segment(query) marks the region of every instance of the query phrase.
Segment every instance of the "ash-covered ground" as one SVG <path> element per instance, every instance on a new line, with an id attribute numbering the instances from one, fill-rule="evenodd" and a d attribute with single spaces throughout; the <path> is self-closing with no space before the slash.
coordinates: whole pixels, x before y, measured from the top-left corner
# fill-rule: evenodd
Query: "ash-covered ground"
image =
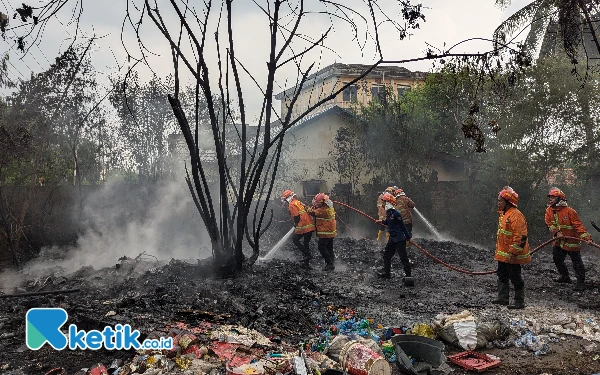
<path id="1" fill-rule="evenodd" d="M 5 294 L 79 288 L 75 293 L 0 299 L 0 372 L 15 374 L 44 374 L 54 367 L 63 367 L 68 375 L 98 363 L 108 364 L 116 358 L 127 359 L 136 355 L 133 351 L 86 350 L 56 351 L 47 345 L 35 352 L 25 346 L 25 314 L 31 307 L 63 307 L 69 314 L 68 324 L 76 324 L 79 329 L 100 329 L 120 323 L 127 323 L 144 334 L 161 329 L 174 322 L 208 320 L 253 328 L 268 337 L 275 335 L 291 344 L 308 340 L 316 335 L 316 326 L 324 319 L 328 306 L 352 308 L 359 315 L 385 327 L 411 326 L 417 323 L 429 323 L 439 313 L 452 314 L 469 309 L 479 320 L 500 319 L 508 323 L 510 318 L 550 324 L 557 315 L 572 317 L 574 322 L 599 321 L 600 251 L 584 245 L 583 256 L 587 271 L 587 290 L 574 293 L 572 285 L 556 284 L 551 280 L 557 276 L 549 247 L 536 253 L 532 262 L 524 267 L 527 307 L 523 310 L 510 310 L 490 304 L 496 293 L 496 275 L 473 276 L 453 271 L 435 262 L 413 247 L 409 249 L 416 285 L 408 288 L 402 284 L 402 272 L 398 257 L 394 258 L 392 280 L 381 280 L 374 275 L 381 265 L 381 245 L 371 241 L 336 237 L 334 247 L 338 259 L 335 272 L 320 271 L 323 265 L 313 240 L 313 271 L 299 268 L 299 253 L 291 242 L 284 244 L 269 261 L 260 261 L 250 270 L 232 279 L 214 279 L 208 269 L 208 261 L 159 263 L 151 258 L 115 260 L 115 266 L 96 270 L 92 266 L 75 271 L 56 268 L 44 273 L 26 275 L 15 290 L 4 289 Z M 551 344 L 551 351 L 546 355 L 537 355 L 522 348 L 485 348 L 478 351 L 499 356 L 503 365 L 487 372 L 491 374 L 591 374 L 600 372 L 600 345 L 573 335 L 560 335 L 560 340 Z M 416 238 L 416 242 L 437 257 L 459 268 L 476 271 L 494 270 L 493 251 L 451 242 L 442 242 Z M 464 350 L 446 345 L 446 355 Z M 468 372 L 453 365 L 454 375 Z"/>

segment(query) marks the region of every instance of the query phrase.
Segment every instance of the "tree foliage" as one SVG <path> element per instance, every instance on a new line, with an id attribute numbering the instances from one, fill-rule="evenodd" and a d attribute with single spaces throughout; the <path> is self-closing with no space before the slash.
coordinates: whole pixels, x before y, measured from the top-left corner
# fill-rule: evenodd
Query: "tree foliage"
<path id="1" fill-rule="evenodd" d="M 600 40 L 598 30 L 597 18 L 600 13 L 600 1 L 596 0 L 534 0 L 517 11 L 498 26 L 493 35 L 495 42 L 503 44 L 509 42 L 511 38 L 518 36 L 526 27 L 531 26 L 530 31 L 524 45 L 528 51 L 535 52 L 540 46 L 549 33 L 555 33 L 562 46 L 562 52 L 571 60 L 573 72 L 581 76 L 581 69 L 576 69 L 581 60 L 586 64 L 582 75 L 587 76 L 594 57 L 600 56 Z M 501 7 L 505 7 L 511 4 L 512 0 L 496 0 L 496 4 Z"/>
<path id="2" fill-rule="evenodd" d="M 119 120 L 118 134 L 124 143 L 124 148 L 130 151 L 134 162 L 134 166 L 137 170 L 138 182 L 155 182 L 169 171 L 168 156 L 167 136 L 175 131 L 176 127 L 175 119 L 170 108 L 167 98 L 167 88 L 171 85 L 172 77 L 168 77 L 164 80 L 156 76 L 146 83 L 140 81 L 139 75 L 135 71 L 126 78 L 113 78 L 112 84 L 113 88 L 110 101 L 118 116 Z"/>
<path id="3" fill-rule="evenodd" d="M 87 52 L 92 42 L 82 46 L 72 46 L 59 56 L 47 71 L 32 76 L 29 80 L 21 81 L 8 106 L 3 104 L 0 122 L 3 149 L 0 165 L 0 223 L 5 237 L 9 239 L 15 262 L 18 266 L 25 221 L 36 198 L 36 187 L 40 185 L 68 184 L 81 186 L 86 176 L 89 181 L 98 181 L 101 168 L 99 164 L 100 140 L 94 137 L 96 128 L 104 122 L 97 113 L 95 75 Z M 17 200 L 8 196 L 9 192 L 21 192 L 25 198 Z M 80 189 L 80 208 L 83 204 Z"/>

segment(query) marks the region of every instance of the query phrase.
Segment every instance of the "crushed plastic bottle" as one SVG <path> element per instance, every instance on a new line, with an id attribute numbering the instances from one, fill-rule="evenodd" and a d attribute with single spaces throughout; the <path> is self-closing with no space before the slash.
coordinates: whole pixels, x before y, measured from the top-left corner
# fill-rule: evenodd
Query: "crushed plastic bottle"
<path id="1" fill-rule="evenodd" d="M 550 350 L 549 345 L 547 344 L 542 344 L 539 350 L 535 351 L 535 355 L 537 356 L 542 355 L 547 355 Z"/>

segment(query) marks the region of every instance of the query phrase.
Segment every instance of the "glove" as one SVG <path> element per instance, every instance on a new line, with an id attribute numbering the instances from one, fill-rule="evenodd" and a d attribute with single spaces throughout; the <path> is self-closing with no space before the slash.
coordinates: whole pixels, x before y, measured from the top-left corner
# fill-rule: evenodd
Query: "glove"
<path id="1" fill-rule="evenodd" d="M 560 238 L 564 236 L 562 233 L 563 232 L 557 232 L 555 236 L 556 238 Z"/>

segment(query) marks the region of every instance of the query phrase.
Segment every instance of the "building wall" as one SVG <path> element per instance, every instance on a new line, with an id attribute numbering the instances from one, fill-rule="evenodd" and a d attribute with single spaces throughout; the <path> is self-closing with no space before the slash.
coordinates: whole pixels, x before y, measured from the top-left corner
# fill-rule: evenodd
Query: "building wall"
<path id="1" fill-rule="evenodd" d="M 365 105 L 372 100 L 372 86 L 386 86 L 392 89 L 397 94 L 399 88 L 412 88 L 418 82 L 414 79 L 392 79 L 386 78 L 382 77 L 368 77 L 355 83 L 357 87 L 357 97 L 355 102 L 351 100 L 344 101 L 344 95 L 342 91 L 333 99 L 323 104 L 317 108 L 305 118 L 307 119 L 336 105 L 343 108 L 348 108 L 357 103 Z M 302 91 L 292 110 L 292 119 L 294 119 L 306 111 L 313 105 L 344 85 L 352 81 L 356 77 L 348 76 L 341 76 L 339 77 L 332 77 L 320 82 L 313 86 L 307 87 Z M 291 100 L 281 100 L 281 112 L 283 119 L 287 114 Z"/>
<path id="2" fill-rule="evenodd" d="M 398 88 L 405 88 L 409 87 L 412 89 L 417 82 L 413 79 L 389 79 L 381 77 L 366 77 L 365 79 L 355 83 L 358 89 L 357 101 L 355 102 L 366 106 L 373 98 L 371 94 L 372 92 L 372 87 L 377 87 L 386 86 L 392 90 L 397 96 L 398 92 Z M 350 101 L 344 101 L 343 91 L 337 95 L 335 99 L 339 106 L 343 108 L 350 108 L 354 102 Z M 348 77 L 340 77 L 337 87 L 340 88 L 345 84 L 350 83 L 354 77 Z"/>
<path id="3" fill-rule="evenodd" d="M 333 113 L 312 123 L 289 132 L 286 136 L 286 142 L 288 142 L 288 147 L 285 157 L 289 162 L 291 167 L 287 169 L 288 175 L 288 181 L 291 185 L 291 189 L 298 192 L 302 192 L 302 185 L 300 181 L 315 179 L 317 180 L 321 179 L 326 182 L 321 187 L 323 191 L 330 192 L 333 187 L 340 180 L 330 173 L 324 173 L 323 169 L 325 164 L 333 159 L 330 155 L 338 129 L 348 125 L 344 119 Z"/>
<path id="4" fill-rule="evenodd" d="M 303 191 L 301 181 L 312 180 L 323 180 L 319 190 L 330 193 L 337 183 L 348 183 L 349 181 L 340 179 L 339 175 L 334 172 L 328 172 L 325 167 L 327 163 L 333 162 L 334 158 L 330 155 L 333 149 L 336 133 L 340 128 L 351 126 L 347 119 L 332 112 L 304 126 L 300 125 L 286 135 L 287 146 L 283 158 L 286 165 L 278 176 L 278 189 L 291 189 L 299 194 Z M 427 162 L 424 167 L 435 171 L 437 181 L 443 182 L 454 181 L 468 181 L 468 166 L 458 159 L 454 161 L 441 158 L 435 158 Z M 368 169 L 363 166 L 357 166 L 357 184 L 354 188 L 361 189 L 363 184 L 369 184 L 377 171 Z"/>

